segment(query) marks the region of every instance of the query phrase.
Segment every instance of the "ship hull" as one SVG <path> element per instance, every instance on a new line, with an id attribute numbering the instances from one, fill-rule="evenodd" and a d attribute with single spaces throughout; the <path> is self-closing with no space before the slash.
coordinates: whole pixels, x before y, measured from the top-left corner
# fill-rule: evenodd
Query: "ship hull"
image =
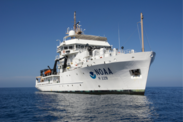
<path id="1" fill-rule="evenodd" d="M 77 69 L 70 71 L 64 72 L 59 74 L 60 82 L 58 83 L 54 83 L 50 76 L 50 81 L 47 83 L 38 83 L 38 81 L 36 81 L 36 88 L 40 90 L 41 91 L 47 91 L 67 93 L 72 93 L 93 94 L 136 94 L 143 95 L 145 92 L 149 68 L 153 61 L 155 56 L 155 52 L 140 52 L 142 53 L 124 54 L 119 54 L 115 56 L 96 60 L 90 61 L 84 64 L 83 67 L 78 67 Z M 130 72 L 133 70 L 137 70 L 135 69 L 139 69 L 140 74 L 136 76 L 135 76 Z M 56 77 L 54 76 L 54 74 L 52 78 Z"/>

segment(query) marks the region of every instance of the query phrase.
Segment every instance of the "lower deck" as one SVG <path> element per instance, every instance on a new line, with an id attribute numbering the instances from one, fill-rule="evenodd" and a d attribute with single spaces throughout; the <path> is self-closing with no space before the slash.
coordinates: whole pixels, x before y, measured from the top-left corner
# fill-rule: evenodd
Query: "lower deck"
<path id="1" fill-rule="evenodd" d="M 47 91 L 67 93 L 71 93 L 102 94 L 144 94 L 146 88 L 146 84 L 150 65 L 152 61 L 152 52 L 147 52 L 149 53 L 144 53 L 147 55 L 135 55 L 136 61 L 134 58 L 128 61 L 124 61 L 124 57 L 120 58 L 120 56 L 117 61 L 109 63 L 105 63 L 101 64 L 78 68 L 77 69 L 65 72 L 62 72 L 58 75 L 52 75 L 44 77 L 43 76 L 44 82 L 38 82 L 38 80 L 36 80 L 36 88 L 40 90 L 41 91 Z"/>

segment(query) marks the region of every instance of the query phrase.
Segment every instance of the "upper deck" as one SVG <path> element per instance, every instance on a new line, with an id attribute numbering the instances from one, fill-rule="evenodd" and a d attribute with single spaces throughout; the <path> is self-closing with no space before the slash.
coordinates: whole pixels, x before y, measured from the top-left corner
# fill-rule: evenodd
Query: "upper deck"
<path id="1" fill-rule="evenodd" d="M 98 36 L 88 35 L 79 34 L 75 35 L 65 36 L 63 42 L 58 45 L 60 46 L 57 46 L 57 52 L 59 52 L 64 49 L 65 50 L 73 49 L 75 50 L 79 48 L 85 48 L 86 44 L 87 44 L 93 47 L 98 48 L 110 48 L 110 44 L 107 42 L 107 38 L 105 37 Z M 67 39 L 69 40 L 66 40 Z"/>
<path id="2" fill-rule="evenodd" d="M 72 45 L 77 44 L 84 45 L 88 44 L 92 46 L 110 46 L 110 44 L 106 41 L 99 41 L 95 40 L 81 39 L 73 38 L 75 39 L 72 39 L 66 40 L 59 44 L 61 45 L 57 46 L 57 48 L 58 48 L 65 45 Z"/>
<path id="3" fill-rule="evenodd" d="M 64 39 L 66 39 L 70 37 L 72 38 L 81 39 L 91 40 L 102 41 L 107 41 L 107 38 L 105 37 L 98 36 L 90 35 L 77 34 L 73 35 L 65 36 Z"/>

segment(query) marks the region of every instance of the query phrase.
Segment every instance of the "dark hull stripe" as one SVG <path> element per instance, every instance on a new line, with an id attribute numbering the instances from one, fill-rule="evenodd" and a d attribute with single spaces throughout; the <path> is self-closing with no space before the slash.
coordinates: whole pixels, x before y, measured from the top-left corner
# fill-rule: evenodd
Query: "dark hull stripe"
<path id="1" fill-rule="evenodd" d="M 112 90 L 97 90 L 95 91 L 47 91 L 45 92 L 50 92 L 65 93 L 69 93 L 84 94 L 124 94 L 139 95 L 144 95 L 145 92 L 143 91 L 139 91 L 125 90 L 118 90 L 120 91 Z"/>

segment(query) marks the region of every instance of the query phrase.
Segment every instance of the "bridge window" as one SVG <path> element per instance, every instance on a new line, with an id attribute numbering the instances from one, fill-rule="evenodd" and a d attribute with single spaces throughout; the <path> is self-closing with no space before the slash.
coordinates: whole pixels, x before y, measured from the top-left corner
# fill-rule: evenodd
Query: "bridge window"
<path id="1" fill-rule="evenodd" d="M 107 48 L 107 49 L 111 49 L 111 46 L 110 46 L 108 47 Z"/>
<path id="2" fill-rule="evenodd" d="M 100 49 L 100 47 L 98 46 L 95 47 L 96 49 Z"/>
<path id="3" fill-rule="evenodd" d="M 68 49 L 68 47 L 64 47 L 64 49 Z"/>
<path id="4" fill-rule="evenodd" d="M 69 49 L 73 49 L 73 46 L 69 46 Z"/>
<path id="5" fill-rule="evenodd" d="M 76 45 L 76 48 L 79 49 L 80 47 L 80 45 Z"/>
<path id="6" fill-rule="evenodd" d="M 81 45 L 81 49 L 85 48 L 84 47 L 84 45 Z"/>

